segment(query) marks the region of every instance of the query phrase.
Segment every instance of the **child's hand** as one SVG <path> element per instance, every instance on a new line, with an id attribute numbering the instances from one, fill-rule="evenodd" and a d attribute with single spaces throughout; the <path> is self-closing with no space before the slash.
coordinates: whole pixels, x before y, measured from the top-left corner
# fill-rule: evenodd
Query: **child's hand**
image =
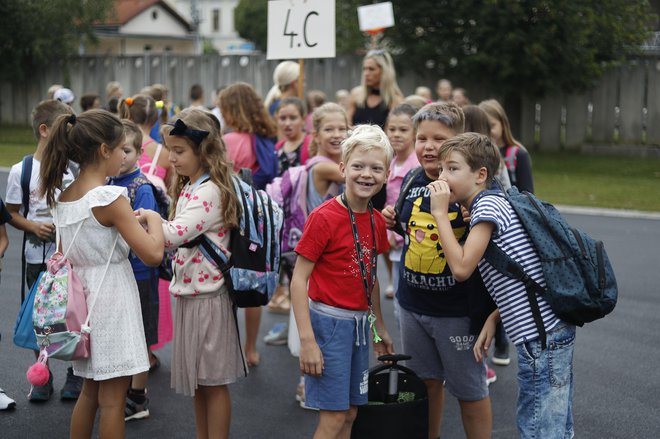
<path id="1" fill-rule="evenodd" d="M 378 330 L 378 333 L 382 341 L 373 344 L 374 348 L 374 353 L 377 358 L 382 355 L 390 354 L 391 355 L 395 353 L 393 347 L 393 342 L 391 337 L 387 331 L 383 328 Z"/>
<path id="2" fill-rule="evenodd" d="M 443 180 L 436 180 L 427 186 L 430 192 L 431 213 L 434 217 L 437 216 L 443 217 L 448 215 L 448 207 L 450 195 L 450 190 L 448 184 Z"/>
<path id="3" fill-rule="evenodd" d="M 391 229 L 395 226 L 396 222 L 396 215 L 394 210 L 394 206 L 388 205 L 381 212 L 385 220 L 386 228 Z"/>
<path id="4" fill-rule="evenodd" d="M 462 206 L 460 207 L 463 220 L 464 223 L 469 225 L 471 218 L 470 212 L 464 207 Z"/>
<path id="5" fill-rule="evenodd" d="M 142 226 L 146 228 L 147 227 L 150 216 L 155 215 L 153 214 L 158 215 L 159 219 L 160 218 L 159 214 L 153 211 L 146 209 L 141 208 L 138 210 L 133 212 L 138 221 Z"/>
<path id="6" fill-rule="evenodd" d="M 51 223 L 33 222 L 33 228 L 32 232 L 41 240 L 48 240 L 52 239 L 53 235 L 55 232 L 55 226 Z"/>
<path id="7" fill-rule="evenodd" d="M 302 373 L 313 376 L 321 376 L 324 367 L 322 354 L 318 345 L 315 340 L 307 342 L 302 342 L 299 357 L 300 369 Z"/>
<path id="8" fill-rule="evenodd" d="M 477 362 L 482 362 L 484 358 L 486 358 L 488 354 L 488 350 L 491 344 L 495 334 L 496 326 L 496 319 L 492 319 L 489 317 L 486 321 L 474 345 L 473 351 L 475 358 Z"/>

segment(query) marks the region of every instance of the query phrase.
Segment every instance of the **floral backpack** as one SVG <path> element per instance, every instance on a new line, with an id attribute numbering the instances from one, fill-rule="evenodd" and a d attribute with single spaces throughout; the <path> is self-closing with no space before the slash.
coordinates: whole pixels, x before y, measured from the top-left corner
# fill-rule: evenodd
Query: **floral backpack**
<path id="1" fill-rule="evenodd" d="M 34 300 L 32 319 L 35 334 L 41 357 L 61 359 L 66 361 L 87 358 L 90 354 L 89 336 L 92 329 L 88 326 L 91 314 L 96 298 L 95 294 L 89 295 L 87 288 L 83 285 L 67 257 L 85 220 L 78 225 L 72 240 L 64 254 L 58 251 L 51 256 L 47 263 L 47 269 L 40 278 Z M 119 235 L 117 234 L 102 276 L 98 285 L 102 284 L 108 269 Z M 57 248 L 60 249 L 60 234 L 56 233 Z M 89 296 L 91 305 L 86 304 Z"/>

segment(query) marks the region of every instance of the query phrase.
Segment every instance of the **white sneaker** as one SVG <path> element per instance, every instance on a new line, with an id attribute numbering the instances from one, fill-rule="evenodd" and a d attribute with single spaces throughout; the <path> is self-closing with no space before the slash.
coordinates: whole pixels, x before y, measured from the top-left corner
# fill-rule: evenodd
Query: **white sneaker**
<path id="1" fill-rule="evenodd" d="M 14 400 L 7 396 L 4 390 L 0 389 L 0 410 L 8 410 L 13 408 L 16 406 L 16 402 Z"/>

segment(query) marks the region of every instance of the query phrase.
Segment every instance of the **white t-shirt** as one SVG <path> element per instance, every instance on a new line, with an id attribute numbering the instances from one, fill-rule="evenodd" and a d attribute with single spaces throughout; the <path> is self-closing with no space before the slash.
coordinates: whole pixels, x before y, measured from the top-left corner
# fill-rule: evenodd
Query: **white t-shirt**
<path id="1" fill-rule="evenodd" d="M 40 161 L 34 159 L 29 187 L 30 191 L 29 197 L 28 220 L 38 222 L 53 223 L 53 219 L 51 211 L 47 204 L 46 197 L 39 197 L 40 173 Z M 48 260 L 55 250 L 55 236 L 53 235 L 52 241 L 43 241 L 33 234 L 28 233 L 25 251 L 25 255 L 27 263 L 34 264 L 40 264 Z M 23 164 L 20 162 L 12 166 L 8 178 L 5 202 L 8 204 L 17 204 L 21 206 L 19 210 L 20 214 L 24 216 L 23 209 L 23 192 L 21 186 L 21 177 Z M 67 172 L 63 178 L 63 187 L 65 188 L 73 182 L 74 178 L 71 169 L 67 167 Z"/>

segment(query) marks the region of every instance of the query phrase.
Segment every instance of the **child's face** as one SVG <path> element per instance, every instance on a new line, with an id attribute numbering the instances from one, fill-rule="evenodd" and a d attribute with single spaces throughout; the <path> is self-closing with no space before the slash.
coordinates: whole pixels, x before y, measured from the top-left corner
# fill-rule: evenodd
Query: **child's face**
<path id="1" fill-rule="evenodd" d="M 471 170 L 463 155 L 457 151 L 453 151 L 440 161 L 440 172 L 439 179 L 447 182 L 450 190 L 450 202 L 460 203 L 465 206 L 482 188 L 480 184 L 484 183 L 487 172 L 484 168 L 474 171 Z"/>
<path id="2" fill-rule="evenodd" d="M 106 170 L 107 176 L 115 176 L 120 175 L 120 170 L 125 158 L 125 153 L 122 146 L 124 141 L 123 139 L 115 148 L 109 151 L 109 158 L 107 158 L 107 165 Z"/>
<path id="3" fill-rule="evenodd" d="M 502 133 L 503 135 L 502 125 L 500 121 L 495 118 L 488 116 L 489 125 L 490 129 L 490 133 L 491 141 L 497 146 L 504 146 L 503 138 Z"/>
<path id="4" fill-rule="evenodd" d="M 437 179 L 439 175 L 439 152 L 440 148 L 445 141 L 455 136 L 456 132 L 441 122 L 433 120 L 424 120 L 418 124 L 415 143 L 415 150 L 417 157 L 427 176 L 432 179 Z"/>
<path id="5" fill-rule="evenodd" d="M 168 134 L 166 137 L 166 144 L 169 149 L 169 161 L 175 169 L 178 175 L 189 177 L 191 180 L 195 180 L 204 173 L 200 157 L 196 155 L 190 142 L 187 138 L 180 136 L 172 136 Z"/>
<path id="6" fill-rule="evenodd" d="M 379 192 L 387 179 L 389 171 L 387 164 L 386 155 L 384 151 L 371 149 L 367 151 L 363 150 L 354 150 L 350 155 L 346 164 L 340 162 L 340 170 L 345 179 L 345 190 L 348 195 L 365 201 L 369 200 Z"/>
<path id="7" fill-rule="evenodd" d="M 134 135 L 127 135 L 121 147 L 125 155 L 120 168 L 119 175 L 123 175 L 129 173 L 134 170 L 137 161 L 139 156 L 138 152 L 134 146 Z"/>
<path id="8" fill-rule="evenodd" d="M 301 135 L 303 124 L 303 120 L 302 116 L 295 105 L 290 104 L 279 108 L 277 114 L 277 123 L 279 128 L 287 139 L 288 140 L 295 140 Z"/>
<path id="9" fill-rule="evenodd" d="M 397 115 L 391 115 L 388 119 L 386 131 L 391 144 L 396 154 L 398 155 L 402 154 L 407 156 L 408 153 L 412 151 L 415 143 L 413 123 L 410 117 L 405 114 L 399 114 Z"/>
<path id="10" fill-rule="evenodd" d="M 314 133 L 315 139 L 321 154 L 334 159 L 338 159 L 341 155 L 341 143 L 347 136 L 348 128 L 344 116 L 340 113 L 328 113 L 323 117 L 318 131 Z"/>

